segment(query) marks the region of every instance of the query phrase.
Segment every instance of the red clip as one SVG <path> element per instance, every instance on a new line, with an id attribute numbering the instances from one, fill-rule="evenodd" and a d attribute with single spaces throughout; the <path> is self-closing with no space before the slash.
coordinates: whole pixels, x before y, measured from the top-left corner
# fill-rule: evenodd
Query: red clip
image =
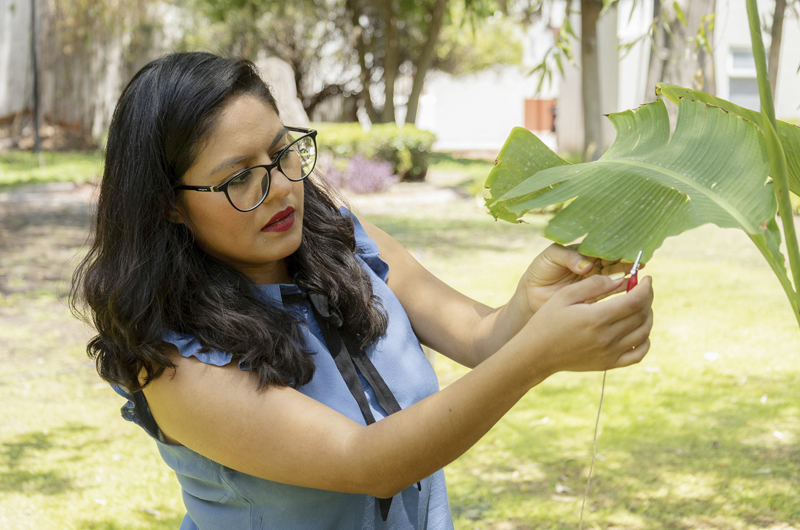
<path id="1" fill-rule="evenodd" d="M 638 268 L 640 259 L 643 251 L 640 250 L 636 260 L 631 270 L 631 275 L 628 281 L 626 292 L 628 292 L 635 287 L 638 283 Z"/>

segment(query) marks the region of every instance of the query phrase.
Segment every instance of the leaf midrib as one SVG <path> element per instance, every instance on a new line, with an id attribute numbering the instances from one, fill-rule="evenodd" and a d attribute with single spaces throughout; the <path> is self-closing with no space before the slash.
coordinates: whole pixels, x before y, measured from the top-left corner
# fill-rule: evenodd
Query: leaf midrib
<path id="1" fill-rule="evenodd" d="M 748 233 L 755 234 L 760 233 L 759 229 L 751 223 L 735 208 L 727 201 L 718 194 L 714 193 L 711 189 L 701 185 L 694 180 L 679 173 L 656 164 L 646 162 L 627 159 L 613 159 L 609 160 L 599 160 L 594 163 L 599 164 L 623 164 L 641 168 L 654 170 L 665 174 L 685 184 L 703 194 L 717 204 L 739 222 Z"/>

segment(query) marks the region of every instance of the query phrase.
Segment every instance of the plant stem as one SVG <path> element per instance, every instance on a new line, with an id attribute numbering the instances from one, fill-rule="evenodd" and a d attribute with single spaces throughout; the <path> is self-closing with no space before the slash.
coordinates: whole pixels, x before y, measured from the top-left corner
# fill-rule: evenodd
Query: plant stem
<path id="1" fill-rule="evenodd" d="M 770 173 L 772 177 L 777 197 L 779 214 L 783 225 L 788 255 L 794 283 L 795 314 L 800 306 L 800 251 L 794 223 L 789 194 L 787 171 L 785 154 L 777 136 L 777 125 L 767 67 L 756 0 L 747 0 L 747 8 L 753 53 L 757 69 L 759 90 L 762 113 L 765 118 L 764 131 L 770 162 Z M 800 316 L 796 315 L 800 322 Z"/>

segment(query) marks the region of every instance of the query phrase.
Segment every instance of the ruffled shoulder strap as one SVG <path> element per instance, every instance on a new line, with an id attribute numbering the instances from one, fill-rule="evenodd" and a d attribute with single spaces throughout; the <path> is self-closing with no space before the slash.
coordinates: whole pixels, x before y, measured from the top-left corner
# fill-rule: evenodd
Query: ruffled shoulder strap
<path id="1" fill-rule="evenodd" d="M 344 217 L 349 217 L 353 220 L 354 226 L 354 232 L 356 243 L 356 255 L 361 258 L 378 277 L 385 282 L 388 278 L 389 268 L 388 264 L 380 258 L 378 245 L 369 237 L 358 219 L 350 210 L 343 206 L 338 209 Z"/>
<path id="2" fill-rule="evenodd" d="M 153 418 L 142 391 L 132 392 L 123 386 L 111 384 L 114 391 L 127 400 L 121 411 L 123 418 L 139 425 L 152 437 L 161 442 L 166 444 L 166 439 Z M 233 358 L 232 354 L 213 349 L 208 349 L 204 352 L 201 344 L 194 336 L 180 333 L 170 330 L 165 330 L 162 334 L 162 340 L 176 346 L 183 357 L 194 357 L 204 363 L 219 366 L 227 365 Z"/>
<path id="3" fill-rule="evenodd" d="M 233 355 L 230 353 L 208 348 L 204 352 L 202 345 L 194 336 L 180 333 L 170 330 L 165 330 L 162 335 L 162 340 L 176 346 L 183 357 L 194 357 L 203 363 L 210 364 L 217 366 L 224 366 L 231 362 Z"/>

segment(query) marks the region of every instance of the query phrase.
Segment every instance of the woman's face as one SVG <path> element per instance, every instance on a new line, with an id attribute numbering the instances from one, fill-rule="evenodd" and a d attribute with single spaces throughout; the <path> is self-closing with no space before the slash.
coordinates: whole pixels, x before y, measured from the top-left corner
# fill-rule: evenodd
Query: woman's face
<path id="1" fill-rule="evenodd" d="M 246 274 L 257 284 L 290 283 L 285 258 L 297 250 L 301 243 L 304 199 L 303 181 L 293 182 L 276 169 L 272 169 L 268 194 L 261 205 L 249 212 L 238 211 L 228 201 L 224 193 L 213 193 L 188 190 L 179 191 L 175 207 L 170 213 L 170 221 L 186 224 L 190 227 L 200 248 L 209 254 Z M 199 186 L 219 185 L 238 171 L 247 167 L 271 163 L 278 152 L 290 143 L 288 135 L 274 110 L 259 98 L 242 94 L 228 103 L 219 117 L 211 134 L 191 167 L 182 178 L 182 185 Z M 266 226 L 277 216 L 283 219 L 280 223 L 274 222 L 272 227 Z M 286 217 L 287 208 L 294 211 Z"/>

